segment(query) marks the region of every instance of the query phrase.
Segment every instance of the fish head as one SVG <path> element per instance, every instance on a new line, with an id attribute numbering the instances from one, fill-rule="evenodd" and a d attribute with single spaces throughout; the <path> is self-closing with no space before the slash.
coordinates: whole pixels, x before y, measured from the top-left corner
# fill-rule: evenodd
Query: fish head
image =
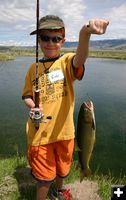
<path id="1" fill-rule="evenodd" d="M 92 121 L 94 113 L 94 107 L 92 101 L 87 101 L 89 102 L 84 102 L 81 107 L 82 111 L 82 117 L 83 117 L 85 122 L 90 123 L 92 123 Z"/>

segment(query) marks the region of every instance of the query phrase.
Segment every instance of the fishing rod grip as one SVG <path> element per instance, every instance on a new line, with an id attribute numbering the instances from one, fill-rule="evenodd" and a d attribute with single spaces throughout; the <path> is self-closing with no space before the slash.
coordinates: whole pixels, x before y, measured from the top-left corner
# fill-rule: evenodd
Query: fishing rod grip
<path id="1" fill-rule="evenodd" d="M 36 90 L 35 91 L 35 108 L 39 108 L 39 98 L 40 90 L 38 89 Z"/>

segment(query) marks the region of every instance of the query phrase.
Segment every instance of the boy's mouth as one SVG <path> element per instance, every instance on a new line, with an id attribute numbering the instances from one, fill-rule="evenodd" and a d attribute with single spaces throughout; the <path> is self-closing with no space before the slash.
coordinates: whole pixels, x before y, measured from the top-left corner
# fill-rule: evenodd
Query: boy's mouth
<path id="1" fill-rule="evenodd" d="M 50 51 L 55 50 L 56 50 L 56 48 L 52 46 L 48 47 L 50 46 L 46 47 L 45 48 L 45 49 Z"/>

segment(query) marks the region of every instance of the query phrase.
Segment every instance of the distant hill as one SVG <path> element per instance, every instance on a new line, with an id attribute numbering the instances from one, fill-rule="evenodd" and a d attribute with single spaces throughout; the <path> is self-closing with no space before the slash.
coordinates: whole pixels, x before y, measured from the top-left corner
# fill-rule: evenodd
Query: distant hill
<path id="1" fill-rule="evenodd" d="M 92 48 L 96 48 L 107 49 L 105 48 L 110 49 L 116 49 L 121 50 L 125 49 L 126 51 L 126 39 L 109 39 L 111 40 L 106 40 L 92 41 L 90 43 L 90 47 Z"/>
<path id="2" fill-rule="evenodd" d="M 122 50 L 126 50 L 126 39 L 110 39 L 108 40 L 94 40 L 96 41 L 91 40 L 90 43 L 90 48 L 93 49 L 113 49 Z M 64 48 L 76 48 L 78 43 L 79 42 L 68 42 L 66 41 L 64 45 Z"/>

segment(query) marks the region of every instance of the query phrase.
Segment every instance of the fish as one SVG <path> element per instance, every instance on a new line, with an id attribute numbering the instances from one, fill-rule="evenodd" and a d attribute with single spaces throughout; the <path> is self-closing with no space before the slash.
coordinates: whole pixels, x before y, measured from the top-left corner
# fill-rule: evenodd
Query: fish
<path id="1" fill-rule="evenodd" d="M 83 103 L 80 108 L 78 115 L 77 126 L 76 140 L 78 152 L 78 164 L 80 167 L 80 182 L 82 182 L 85 176 L 86 177 L 87 177 L 91 175 L 91 170 L 89 164 L 92 156 L 93 148 L 94 150 L 94 145 L 96 141 L 96 124 L 95 119 L 94 106 L 92 101 L 90 100 L 88 101 Z"/>

